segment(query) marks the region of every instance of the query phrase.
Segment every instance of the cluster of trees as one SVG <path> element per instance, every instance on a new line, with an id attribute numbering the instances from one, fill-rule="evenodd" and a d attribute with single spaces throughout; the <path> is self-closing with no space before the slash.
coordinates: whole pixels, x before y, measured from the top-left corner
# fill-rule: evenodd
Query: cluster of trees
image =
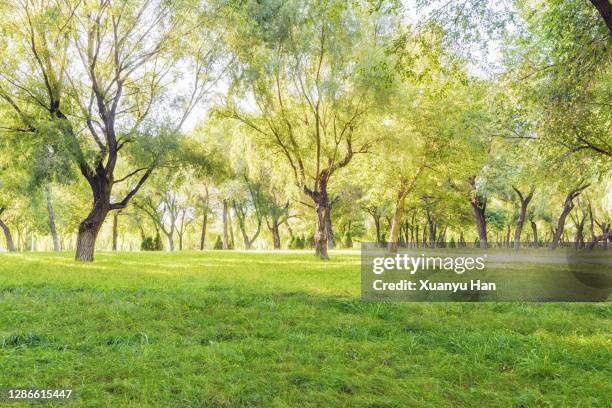
<path id="1" fill-rule="evenodd" d="M 76 260 L 92 261 L 96 247 L 153 250 L 260 248 L 313 248 L 320 259 L 328 259 L 328 248 L 351 247 L 358 241 L 373 241 L 395 250 L 398 245 L 519 247 L 524 242 L 553 249 L 560 245 L 590 246 L 611 241 L 612 8 L 607 1 L 514 1 L 501 7 L 482 0 L 416 1 L 417 12 L 396 1 L 301 0 L 297 1 L 215 0 L 204 1 L 23 1 L 0 2 L 0 222 L 7 251 L 76 248 Z"/>

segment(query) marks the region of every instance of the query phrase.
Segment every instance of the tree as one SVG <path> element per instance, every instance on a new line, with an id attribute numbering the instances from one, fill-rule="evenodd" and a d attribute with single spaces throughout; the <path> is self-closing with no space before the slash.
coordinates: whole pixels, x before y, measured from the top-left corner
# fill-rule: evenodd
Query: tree
<path id="1" fill-rule="evenodd" d="M 62 139 L 63 150 L 73 160 L 90 187 L 92 196 L 92 209 L 79 226 L 76 260 L 92 261 L 98 232 L 108 212 L 125 208 L 157 167 L 165 161 L 178 131 L 196 104 L 202 100 L 218 78 L 219 70 L 213 72 L 219 57 L 219 41 L 212 41 L 211 28 L 200 9 L 195 10 L 187 3 L 103 1 L 95 5 L 70 2 L 44 2 L 34 4 L 25 2 L 16 7 L 9 4 L 4 9 L 11 55 L 1 66 L 0 96 L 13 110 L 25 134 L 34 137 L 44 128 L 52 128 Z M 185 70 L 192 74 L 191 89 L 185 97 L 169 86 L 167 79 Z M 121 160 L 132 159 L 136 167 L 117 177 L 116 168 Z M 164 109 L 178 114 L 163 118 L 164 125 L 156 124 L 151 115 Z M 113 187 L 124 182 L 130 182 L 130 187 L 122 197 L 113 197 Z"/>
<path id="2" fill-rule="evenodd" d="M 577 185 L 570 190 L 565 197 L 563 204 L 562 210 L 557 222 L 557 226 L 554 230 L 554 233 L 551 241 L 549 247 L 552 250 L 556 248 L 563 233 L 565 224 L 565 220 L 574 207 L 574 199 L 580 195 L 584 190 L 590 186 L 590 183 L 585 183 L 584 181 L 580 181 Z"/>
<path id="3" fill-rule="evenodd" d="M 279 5 L 248 2 L 234 16 L 240 45 L 235 51 L 244 67 L 238 87 L 246 98 L 252 98 L 254 111 L 241 108 L 239 101 L 231 100 L 227 110 L 228 114 L 253 130 L 260 138 L 260 142 L 282 155 L 298 187 L 313 203 L 317 217 L 315 239 L 316 254 L 322 259 L 328 259 L 327 248 L 326 220 L 330 212 L 329 184 L 336 173 L 350 164 L 355 154 L 366 153 L 377 138 L 359 131 L 360 123 L 370 110 L 387 82 L 384 50 L 381 46 L 384 34 L 375 23 L 376 14 L 367 15 L 358 5 L 341 1 L 301 1 Z M 267 16 L 278 16 L 268 21 Z"/>
<path id="4" fill-rule="evenodd" d="M 612 54 L 610 45 L 612 34 L 607 28 L 595 8 L 582 0 L 556 1 L 520 2 L 518 11 L 523 20 L 512 40 L 512 46 L 507 48 L 506 54 L 513 86 L 521 97 L 520 104 L 529 108 L 531 121 L 542 139 L 553 146 L 557 146 L 575 156 L 588 155 L 594 167 L 598 167 L 605 172 L 612 154 L 612 143 L 609 128 L 612 112 L 606 105 L 612 96 L 609 85 L 612 74 Z"/>

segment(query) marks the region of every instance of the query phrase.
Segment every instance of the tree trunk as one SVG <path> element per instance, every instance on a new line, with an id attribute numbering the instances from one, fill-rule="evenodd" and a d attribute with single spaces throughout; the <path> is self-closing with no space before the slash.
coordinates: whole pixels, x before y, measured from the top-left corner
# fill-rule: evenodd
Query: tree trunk
<path id="1" fill-rule="evenodd" d="M 226 250 L 229 248 L 228 241 L 228 203 L 226 199 L 224 199 L 223 202 L 223 210 L 222 214 L 223 226 L 222 249 Z"/>
<path id="2" fill-rule="evenodd" d="M 112 237 L 112 251 L 117 251 L 118 237 L 118 221 L 119 211 L 116 211 L 113 215 Z"/>
<path id="3" fill-rule="evenodd" d="M 253 248 L 253 244 L 259 235 L 261 231 L 261 224 L 262 220 L 257 211 L 257 228 L 252 237 L 250 239 L 247 232 L 246 224 L 247 212 L 245 211 L 239 206 L 234 202 L 233 203 L 235 213 L 239 224 L 239 228 L 243 237 L 244 247 L 248 250 Z M 278 222 L 278 220 L 275 221 Z"/>
<path id="4" fill-rule="evenodd" d="M 576 233 L 574 243 L 574 247 L 577 248 L 583 248 L 584 246 L 584 227 L 586 220 L 587 214 L 584 210 L 581 219 L 576 219 L 575 222 Z"/>
<path id="5" fill-rule="evenodd" d="M 427 219 L 429 231 L 429 247 L 431 248 L 435 248 L 436 246 L 437 227 L 433 217 L 431 215 L 429 211 L 430 210 L 427 210 L 426 215 L 427 215 Z"/>
<path id="6" fill-rule="evenodd" d="M 530 222 L 533 234 L 533 242 L 535 247 L 538 247 L 539 244 L 538 235 L 537 223 L 532 220 L 530 220 Z"/>
<path id="7" fill-rule="evenodd" d="M 510 224 L 508 224 L 506 234 L 505 241 L 504 245 L 507 247 L 511 246 L 510 245 L 511 228 Z"/>
<path id="8" fill-rule="evenodd" d="M 574 247 L 577 248 L 582 248 L 584 245 L 584 235 L 583 231 L 584 223 L 576 225 L 576 233 Z"/>
<path id="9" fill-rule="evenodd" d="M 373 216 L 375 224 L 376 234 L 376 238 L 377 246 L 379 246 L 382 244 L 381 241 L 381 231 L 380 220 L 380 216 Z"/>
<path id="10" fill-rule="evenodd" d="M 281 249 L 279 226 L 278 220 L 273 220 L 272 225 L 271 234 L 272 232 L 273 242 L 273 246 L 275 250 L 277 250 Z"/>
<path id="11" fill-rule="evenodd" d="M 45 184 L 45 193 L 47 202 L 47 206 L 49 221 L 50 232 L 51 232 L 53 243 L 53 249 L 56 253 L 60 251 L 60 244 L 59 239 L 56 228 L 55 217 L 55 212 L 52 204 L 51 193 L 49 184 Z"/>
<path id="12" fill-rule="evenodd" d="M 533 197 L 534 191 L 534 187 L 532 186 L 527 196 L 524 197 L 522 193 L 518 189 L 513 186 L 513 188 L 518 195 L 520 200 L 520 209 L 519 216 L 516 227 L 515 231 L 514 240 L 514 249 L 520 249 L 520 243 L 521 235 L 526 216 L 528 205 Z"/>
<path id="13" fill-rule="evenodd" d="M 333 232 L 331 216 L 331 208 L 332 210 L 331 204 L 327 203 L 324 214 L 325 218 L 325 223 L 327 235 L 327 242 L 329 250 L 334 248 L 334 243 Z"/>
<path id="14" fill-rule="evenodd" d="M 604 249 L 608 250 L 608 244 L 610 240 L 610 234 L 611 224 L 607 223 L 601 223 L 599 225 L 602 232 L 602 233 L 601 237 L 605 237 L 601 239 L 604 241 L 603 244 Z"/>
<path id="15" fill-rule="evenodd" d="M 598 11 L 600 15 L 606 24 L 610 32 L 612 33 L 612 5 L 609 0 L 590 0 L 591 2 Z"/>
<path id="16" fill-rule="evenodd" d="M 245 248 L 246 249 L 248 250 L 252 248 L 252 244 L 251 241 L 248 236 L 246 230 L 246 226 L 245 226 L 243 221 L 239 218 L 239 228 L 242 234 Z"/>
<path id="17" fill-rule="evenodd" d="M 403 189 L 398 192 L 391 223 L 391 227 L 389 235 L 388 244 L 388 250 L 391 252 L 397 252 L 398 248 L 400 230 L 403 213 L 404 203 L 407 193 L 406 189 Z"/>
<path id="18" fill-rule="evenodd" d="M 15 252 L 16 250 L 12 236 L 10 230 L 6 224 L 0 219 L 0 228 L 2 229 L 5 236 L 7 247 L 7 251 L 10 252 Z M 0 210 L 0 214 L 4 211 Z"/>
<path id="19" fill-rule="evenodd" d="M 204 250 L 205 248 L 206 231 L 207 227 L 207 212 L 205 212 L 203 219 L 201 233 L 200 246 L 200 250 Z"/>
<path id="20" fill-rule="evenodd" d="M 291 240 L 292 238 L 293 240 L 294 236 L 293 231 L 291 227 L 290 226 L 288 221 L 286 221 L 285 226 L 286 224 L 287 231 Z"/>
<path id="21" fill-rule="evenodd" d="M 437 244 L 438 247 L 445 248 L 446 246 L 446 235 L 447 227 L 449 226 L 444 226 L 441 233 L 438 233 Z"/>
<path id="22" fill-rule="evenodd" d="M 475 176 L 471 176 L 468 181 L 472 188 L 470 202 L 473 208 L 479 239 L 479 244 L 480 248 L 487 248 L 487 239 L 486 218 L 485 214 L 486 210 L 487 199 L 481 195 L 477 192 L 476 184 L 476 180 Z"/>
<path id="23" fill-rule="evenodd" d="M 170 232 L 168 232 L 164 231 L 165 236 L 166 235 L 168 243 L 169 248 L 169 251 L 174 251 L 175 247 L 174 249 L 173 229 L 171 229 Z"/>
<path id="24" fill-rule="evenodd" d="M 573 201 L 583 190 L 589 186 L 589 184 L 586 184 L 575 189 L 569 192 L 566 197 L 563 205 L 563 209 L 559 218 L 556 229 L 552 237 L 549 247 L 550 250 L 554 250 L 558 245 L 561 237 L 564 231 L 565 220 L 573 208 L 574 206 Z"/>
<path id="25" fill-rule="evenodd" d="M 329 259 L 327 251 L 328 248 L 327 243 L 327 238 L 325 218 L 325 214 L 326 204 L 321 202 L 316 202 L 315 207 L 317 218 L 315 237 L 315 253 L 320 259 L 325 260 Z"/>
<path id="26" fill-rule="evenodd" d="M 95 245 L 98 233 L 109 211 L 102 201 L 103 200 L 98 200 L 89 214 L 86 219 L 81 222 L 79 226 L 77 238 L 77 246 L 75 259 L 78 261 L 90 262 L 94 260 Z"/>
<path id="27" fill-rule="evenodd" d="M 227 223 L 229 234 L 229 248 L 234 249 L 235 247 L 235 243 L 233 229 L 231 213 L 230 209 L 228 206 L 227 213 Z"/>
<path id="28" fill-rule="evenodd" d="M 486 226 L 485 209 L 486 205 L 482 205 L 478 200 L 472 200 L 471 202 L 474 212 L 479 240 L 479 248 L 487 248 L 487 233 Z"/>

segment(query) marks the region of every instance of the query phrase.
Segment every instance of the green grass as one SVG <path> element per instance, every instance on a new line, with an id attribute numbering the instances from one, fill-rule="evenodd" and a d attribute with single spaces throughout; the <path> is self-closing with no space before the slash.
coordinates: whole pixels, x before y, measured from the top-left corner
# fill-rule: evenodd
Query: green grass
<path id="1" fill-rule="evenodd" d="M 534 406 L 611 407 L 611 305 L 603 303 L 479 303 L 372 303 L 360 301 L 359 255 L 333 254 L 331 262 L 317 262 L 310 253 L 188 253 L 98 254 L 95 264 L 85 265 L 72 262 L 72 254 L 37 254 L 0 255 L 0 387 L 67 387 L 75 389 L 76 399 L 67 405 L 120 407 L 129 406 L 194 407 L 210 406 L 431 407 L 530 407 Z"/>

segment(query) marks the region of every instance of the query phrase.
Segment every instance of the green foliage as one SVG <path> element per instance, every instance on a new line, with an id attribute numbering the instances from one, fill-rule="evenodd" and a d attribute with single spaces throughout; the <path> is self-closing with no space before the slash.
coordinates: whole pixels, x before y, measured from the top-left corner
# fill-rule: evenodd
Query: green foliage
<path id="1" fill-rule="evenodd" d="M 214 243 L 213 249 L 216 250 L 221 250 L 223 249 L 223 245 L 221 236 L 219 235 L 217 235 L 217 236 Z"/>
<path id="2" fill-rule="evenodd" d="M 146 251 L 151 251 L 155 250 L 155 246 L 154 239 L 151 237 L 146 237 L 142 242 L 141 246 L 141 250 Z"/>
<path id="3" fill-rule="evenodd" d="M 300 236 L 293 236 L 290 241 L 289 245 L 289 249 L 304 249 L 305 247 L 305 239 L 303 235 L 298 235 Z"/>
<path id="4" fill-rule="evenodd" d="M 159 233 L 156 233 L 155 237 L 146 237 L 142 242 L 141 246 L 141 250 L 146 251 L 162 251 L 163 249 L 163 243 L 161 237 Z"/>
<path id="5" fill-rule="evenodd" d="M 345 234 L 343 241 L 343 247 L 348 249 L 352 249 L 353 247 L 352 233 L 349 231 L 348 230 Z"/>

